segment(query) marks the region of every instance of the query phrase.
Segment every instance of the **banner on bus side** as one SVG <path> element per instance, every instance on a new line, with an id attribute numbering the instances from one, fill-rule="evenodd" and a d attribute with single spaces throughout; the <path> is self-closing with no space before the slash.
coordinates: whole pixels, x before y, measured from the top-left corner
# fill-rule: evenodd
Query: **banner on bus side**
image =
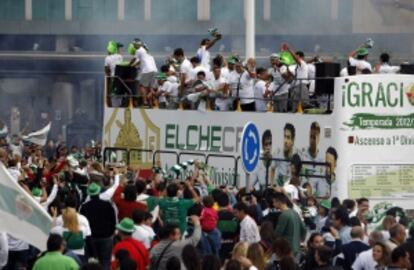
<path id="1" fill-rule="evenodd" d="M 356 76 L 344 78 L 337 78 L 335 82 L 336 100 L 342 100 L 336 110 L 339 124 L 338 137 L 338 150 L 341 154 L 341 163 L 338 167 L 339 177 L 349 180 L 343 189 L 348 189 L 350 197 L 386 198 L 402 199 L 414 198 L 414 163 L 412 156 L 414 149 L 414 76 L 410 75 L 381 75 Z"/>
<path id="2" fill-rule="evenodd" d="M 258 127 L 261 148 L 260 157 L 290 159 L 295 154 L 299 154 L 303 161 L 322 162 L 331 161 L 333 174 L 338 154 L 332 160 L 332 154 L 327 153 L 328 149 L 335 151 L 333 143 L 334 136 L 332 115 L 313 115 L 262 113 L 211 112 L 164 110 L 152 110 L 121 108 L 106 108 L 103 141 L 103 147 L 137 148 L 183 152 L 196 152 L 206 154 L 215 154 L 228 155 L 232 157 L 210 157 L 208 164 L 208 173 L 216 184 L 233 184 L 234 164 L 234 157 L 240 157 L 240 144 L 243 128 L 248 120 Z M 290 162 L 281 162 L 272 161 L 268 173 L 269 183 L 282 185 L 290 181 Z M 324 177 L 302 177 L 303 184 L 309 182 L 313 189 L 314 194 L 320 197 L 327 197 L 331 195 L 330 184 Z M 153 162 L 151 153 L 135 153 L 131 159 L 131 164 L 143 169 L 151 169 Z M 265 184 L 266 168 L 264 161 L 259 161 L 257 168 L 249 177 L 251 182 L 257 188 Z M 156 156 L 156 163 L 167 170 L 176 163 L 176 156 L 162 153 Z M 313 166 L 306 163 L 303 167 L 303 173 L 310 175 L 324 175 L 327 171 L 324 165 Z M 239 163 L 237 182 L 239 187 L 245 186 L 246 176 Z M 182 158 L 194 159 L 199 157 L 186 154 Z"/>

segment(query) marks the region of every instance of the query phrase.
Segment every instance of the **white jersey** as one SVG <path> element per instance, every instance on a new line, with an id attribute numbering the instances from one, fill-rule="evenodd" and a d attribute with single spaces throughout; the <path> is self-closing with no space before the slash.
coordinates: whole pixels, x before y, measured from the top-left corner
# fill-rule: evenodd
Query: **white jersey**
<path id="1" fill-rule="evenodd" d="M 133 238 L 143 243 L 146 248 L 149 249 L 151 248 L 151 244 L 155 236 L 155 234 L 152 228 L 146 225 L 135 225 L 135 227 L 136 231 L 132 234 L 132 238 Z"/>
<path id="2" fill-rule="evenodd" d="M 116 65 L 118 65 L 122 63 L 123 59 L 122 55 L 118 54 L 113 54 L 105 57 L 105 67 L 109 67 L 110 71 L 110 76 L 115 76 L 115 71 Z"/>
<path id="3" fill-rule="evenodd" d="M 360 74 L 362 70 L 367 69 L 371 71 L 372 71 L 372 67 L 370 63 L 365 60 L 359 60 L 352 57 L 349 57 L 349 62 L 351 66 L 355 66 L 357 69 L 357 74 Z"/>
<path id="4" fill-rule="evenodd" d="M 343 67 L 345 68 L 341 69 L 340 73 L 340 77 L 344 77 L 349 76 L 348 72 L 348 68 L 347 67 Z"/>
<path id="5" fill-rule="evenodd" d="M 213 77 L 212 73 L 208 69 L 203 66 L 199 65 L 192 69 L 191 68 L 189 79 L 188 81 L 195 81 L 197 80 L 197 76 L 198 72 L 203 71 L 205 73 L 206 77 L 206 81 L 210 81 Z"/>
<path id="6" fill-rule="evenodd" d="M 77 214 L 79 225 L 81 228 L 85 228 L 85 235 L 87 236 L 91 235 L 91 230 L 88 219 L 83 215 L 78 213 Z M 61 215 L 57 217 L 56 222 L 56 226 L 60 226 L 63 227 L 63 220 Z"/>
<path id="7" fill-rule="evenodd" d="M 150 55 L 144 47 L 140 47 L 140 48 L 136 50 L 135 55 L 136 60 L 139 61 L 141 73 L 157 72 L 157 68 L 155 62 L 155 61 L 152 55 Z"/>
<path id="8" fill-rule="evenodd" d="M 225 111 L 229 110 L 230 104 L 230 100 L 227 98 L 223 98 L 217 97 L 215 100 L 215 106 L 221 111 Z M 219 88 L 227 83 L 226 79 L 222 76 L 221 76 L 217 79 L 214 78 L 208 82 L 212 85 L 212 88 L 216 91 L 220 91 L 224 90 Z"/>
<path id="9" fill-rule="evenodd" d="M 240 104 L 246 104 L 254 102 L 254 78 L 250 77 L 249 73 L 245 70 L 241 77 L 240 82 L 239 96 L 240 98 Z"/>
<path id="10" fill-rule="evenodd" d="M 269 90 L 272 91 L 274 96 L 278 96 L 289 93 L 290 84 L 286 82 L 282 76 L 282 71 L 286 72 L 286 68 L 284 65 L 281 69 L 277 68 L 272 68 L 274 67 L 269 68 L 269 72 L 271 75 L 273 79 L 272 83 L 269 86 Z"/>
<path id="11" fill-rule="evenodd" d="M 308 82 L 308 66 L 306 62 L 302 60 L 300 60 L 300 64 L 294 65 L 289 66 L 289 71 L 293 74 L 295 75 L 295 79 L 293 83 L 293 86 L 296 86 L 302 84 L 307 84 Z"/>
<path id="12" fill-rule="evenodd" d="M 210 53 L 207 49 L 205 45 L 203 46 L 201 46 L 197 51 L 197 55 L 198 57 L 201 61 L 201 65 L 207 69 L 208 70 L 210 70 Z"/>
<path id="13" fill-rule="evenodd" d="M 308 66 L 308 70 L 309 88 L 309 93 L 312 94 L 315 92 L 315 84 L 316 72 L 316 68 L 314 64 L 313 63 L 306 65 Z"/>
<path id="14" fill-rule="evenodd" d="M 318 197 L 323 197 L 330 196 L 330 187 L 326 179 L 322 178 L 310 177 L 306 177 L 306 181 L 310 183 L 312 187 L 313 194 Z M 309 148 L 306 149 L 301 152 L 301 159 L 304 161 L 309 161 L 314 162 L 323 163 L 324 161 L 322 154 L 319 150 L 314 158 L 310 153 Z M 302 166 L 305 171 L 305 174 L 325 175 L 325 166 L 317 166 L 307 164 Z"/>
<path id="15" fill-rule="evenodd" d="M 235 97 L 237 96 L 237 89 L 238 87 L 242 88 L 238 85 L 240 84 L 241 75 L 243 75 L 238 73 L 234 70 L 230 72 L 228 76 L 227 81 L 229 85 L 231 93 L 232 96 Z"/>
<path id="16" fill-rule="evenodd" d="M 264 95 L 266 91 L 266 82 L 263 80 L 258 80 L 254 86 L 254 90 L 255 104 L 256 111 L 265 112 L 267 109 L 267 102 L 265 99 Z"/>
<path id="17" fill-rule="evenodd" d="M 229 76 L 230 72 L 231 71 L 227 68 L 229 67 L 222 67 L 221 69 L 221 73 L 220 73 L 222 77 L 226 79 L 228 81 Z"/>
<path id="18" fill-rule="evenodd" d="M 392 66 L 387 63 L 383 63 L 379 68 L 378 73 L 383 74 L 395 74 L 399 72 L 400 70 L 400 66 Z"/>
<path id="19" fill-rule="evenodd" d="M 191 71 L 193 68 L 191 63 L 186 57 L 180 65 L 180 72 L 181 74 L 185 74 L 185 76 L 187 79 L 190 75 Z"/>
<path id="20" fill-rule="evenodd" d="M 266 186 L 266 161 L 264 160 L 259 160 L 258 164 L 255 171 L 251 174 L 251 182 L 253 186 L 257 189 L 259 189 L 261 185 L 262 186 Z M 273 183 L 273 179 L 270 178 L 271 172 L 270 174 L 271 171 L 276 169 L 276 161 L 271 160 L 269 165 L 268 172 L 268 184 Z M 274 152 L 271 157 L 275 157 L 276 155 Z M 263 157 L 263 150 L 261 153 L 261 157 Z"/>
<path id="21" fill-rule="evenodd" d="M 171 83 L 170 81 L 166 81 L 162 84 L 164 85 L 159 86 L 158 90 L 161 94 L 162 91 L 164 94 L 159 96 L 159 102 L 162 103 L 167 103 L 167 96 L 176 97 L 178 94 L 178 83 Z"/>
<path id="22" fill-rule="evenodd" d="M 277 161 L 276 164 L 276 174 L 277 184 L 281 186 L 282 186 L 289 181 L 290 181 L 291 177 L 291 170 L 290 166 L 291 162 L 289 161 Z M 276 155 L 276 158 L 289 160 L 291 158 L 286 158 L 284 155 L 283 150 L 279 149 Z M 298 152 L 297 149 L 294 149 L 292 156 L 296 153 Z"/>

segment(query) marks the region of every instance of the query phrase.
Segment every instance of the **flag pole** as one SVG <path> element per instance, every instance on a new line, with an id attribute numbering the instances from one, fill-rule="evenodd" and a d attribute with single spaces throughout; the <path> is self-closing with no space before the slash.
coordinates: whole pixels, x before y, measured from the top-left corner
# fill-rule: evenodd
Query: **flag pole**
<path id="1" fill-rule="evenodd" d="M 245 21 L 246 25 L 245 29 L 246 29 L 245 37 L 246 55 L 246 59 L 255 57 L 255 0 L 245 0 L 244 5 L 245 3 Z"/>

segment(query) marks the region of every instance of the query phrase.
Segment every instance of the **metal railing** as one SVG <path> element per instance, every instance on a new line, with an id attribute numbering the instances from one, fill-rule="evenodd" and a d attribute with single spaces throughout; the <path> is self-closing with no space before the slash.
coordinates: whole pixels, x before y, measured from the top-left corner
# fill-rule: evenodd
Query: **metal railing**
<path id="1" fill-rule="evenodd" d="M 204 159 L 206 165 L 211 166 L 212 159 L 230 159 L 234 166 L 232 171 L 233 177 L 233 186 L 238 187 L 240 183 L 237 183 L 239 172 L 239 162 L 241 158 L 240 156 L 213 153 L 193 152 L 188 152 L 184 151 L 182 152 L 170 150 L 157 150 L 133 148 L 127 149 L 128 148 L 110 147 L 104 148 L 104 166 L 108 165 L 108 159 L 111 153 L 122 153 L 122 156 L 126 158 L 125 163 L 130 166 L 131 162 L 131 152 L 151 153 L 153 168 L 160 166 L 156 161 L 158 156 L 162 154 L 166 154 L 175 156 L 176 165 L 189 160 L 183 160 L 183 156 L 196 156 Z M 292 160 L 280 158 L 270 158 L 261 156 L 259 162 L 263 162 L 265 165 L 265 178 L 263 179 L 266 185 L 260 185 L 260 188 L 265 188 L 270 186 L 270 170 L 272 163 L 277 162 L 275 164 L 285 162 L 289 167 Z M 329 185 L 329 190 L 331 195 L 331 176 L 325 173 L 323 174 L 306 173 L 308 172 L 305 167 L 298 176 L 307 178 L 320 179 Z M 325 162 L 316 162 L 304 160 L 302 162 L 302 169 L 305 166 L 324 167 L 323 172 L 326 172 L 329 164 Z M 246 182 L 246 184 L 253 187 L 257 184 L 256 182 L 251 184 Z M 110 166 L 116 166 L 117 163 L 110 162 Z M 251 176 L 246 174 L 246 180 Z"/>
<path id="2" fill-rule="evenodd" d="M 234 102 L 234 106 L 230 106 L 229 111 L 242 111 L 240 103 L 252 103 L 258 101 L 266 102 L 266 110 L 254 110 L 257 112 L 292 112 L 301 111 L 305 106 L 309 109 L 314 109 L 312 113 L 331 113 L 332 100 L 331 93 L 333 93 L 333 82 L 330 90 L 315 88 L 313 95 L 309 96 L 309 90 L 310 82 L 315 82 L 315 87 L 317 81 L 332 81 L 336 77 L 319 77 L 311 79 L 295 79 L 289 83 L 289 88 L 288 92 L 280 95 L 278 94 L 284 85 L 283 83 L 274 91 L 271 94 L 268 98 L 251 97 L 247 98 L 241 95 L 242 89 L 235 94 L 230 95 L 226 98 L 230 103 Z M 118 76 L 106 77 L 105 91 L 107 99 L 106 104 L 109 107 L 126 107 L 131 104 L 135 107 L 141 107 L 138 101 L 142 96 L 139 94 L 133 94 L 135 91 L 129 86 Z M 195 109 L 198 102 L 193 102 L 186 99 L 190 93 L 187 91 L 182 95 L 178 94 L 178 97 L 173 97 L 178 99 L 178 108 L 183 109 L 184 107 L 189 108 L 185 105 L 191 103 L 190 109 Z M 117 82 L 119 81 L 126 91 L 122 93 L 115 93 L 111 87 L 111 83 L 107 83 L 111 80 Z M 217 97 L 207 97 L 202 98 L 207 102 L 207 110 L 214 110 L 219 111 L 219 109 L 214 107 L 214 101 Z M 109 101 L 112 99 L 121 99 L 121 105 L 115 106 Z M 157 100 L 152 107 L 145 106 L 145 108 L 160 108 Z M 299 98 L 295 98 L 298 93 L 294 91 L 299 86 Z M 279 108 L 280 103 L 286 103 L 283 108 Z M 242 102 L 249 100 L 253 102 Z M 307 93 L 302 94 L 302 90 Z M 301 97 L 305 94 L 305 98 Z M 298 103 L 301 103 L 299 108 Z"/>

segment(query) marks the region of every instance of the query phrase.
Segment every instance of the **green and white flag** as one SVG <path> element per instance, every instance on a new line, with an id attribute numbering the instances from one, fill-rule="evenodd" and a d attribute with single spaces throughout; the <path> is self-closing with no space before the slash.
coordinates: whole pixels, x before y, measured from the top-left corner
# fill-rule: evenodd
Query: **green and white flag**
<path id="1" fill-rule="evenodd" d="M 37 145 L 44 146 L 45 146 L 47 141 L 47 137 L 51 127 L 51 122 L 49 122 L 45 127 L 37 131 L 31 133 L 25 136 L 21 136 L 23 140 Z"/>
<path id="2" fill-rule="evenodd" d="M 51 218 L 47 212 L 17 183 L 13 179 L 3 164 L 0 161 L 0 231 L 9 233 L 15 237 L 25 241 L 41 250 L 45 250 L 47 240 L 51 227 Z"/>

